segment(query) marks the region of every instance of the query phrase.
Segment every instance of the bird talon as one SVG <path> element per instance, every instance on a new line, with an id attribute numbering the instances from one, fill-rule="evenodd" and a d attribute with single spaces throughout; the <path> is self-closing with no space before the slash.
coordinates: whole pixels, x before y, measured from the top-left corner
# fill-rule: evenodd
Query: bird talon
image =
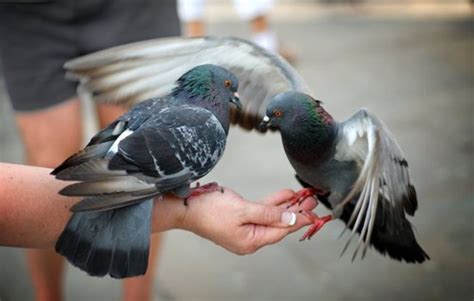
<path id="1" fill-rule="evenodd" d="M 302 210 L 302 214 L 304 215 L 313 223 L 300 239 L 300 241 L 306 240 L 306 239 L 310 240 L 326 223 L 333 219 L 332 215 L 329 215 L 321 217 L 310 211 Z"/>
<path id="2" fill-rule="evenodd" d="M 202 194 L 218 191 L 224 192 L 224 188 L 219 186 L 216 182 L 212 182 L 204 185 L 200 185 L 198 181 L 195 187 L 194 187 L 189 195 L 189 196 L 184 199 L 186 207 L 189 199 L 199 196 Z"/>
<path id="3" fill-rule="evenodd" d="M 303 188 L 295 193 L 295 195 L 288 201 L 289 203 L 286 209 L 288 209 L 293 206 L 297 204 L 298 204 L 299 207 L 308 197 L 312 197 L 316 196 L 319 191 L 320 193 L 320 190 L 315 188 Z"/>

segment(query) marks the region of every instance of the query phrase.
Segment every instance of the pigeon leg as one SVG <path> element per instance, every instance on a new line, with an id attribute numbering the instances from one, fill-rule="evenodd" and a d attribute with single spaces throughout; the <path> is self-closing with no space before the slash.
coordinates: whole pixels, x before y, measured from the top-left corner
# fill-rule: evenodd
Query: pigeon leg
<path id="1" fill-rule="evenodd" d="M 303 214 L 313 222 L 314 223 L 310 227 L 300 239 L 300 241 L 302 241 L 306 239 L 310 240 L 312 236 L 317 232 L 328 222 L 333 219 L 333 216 L 331 215 L 320 217 L 314 213 L 310 211 L 302 211 L 301 213 Z"/>
<path id="2" fill-rule="evenodd" d="M 218 191 L 224 192 L 224 188 L 220 186 L 219 186 L 217 182 L 212 182 L 204 185 L 200 185 L 199 182 L 196 185 L 196 187 L 192 188 L 191 192 L 188 197 L 184 198 L 184 202 L 187 207 L 188 200 L 189 200 L 202 194 Z"/>
<path id="3" fill-rule="evenodd" d="M 319 189 L 315 188 L 303 188 L 295 193 L 295 195 L 287 202 L 289 203 L 287 207 L 287 209 L 297 204 L 300 205 L 306 198 L 318 195 L 323 193 L 323 191 Z"/>

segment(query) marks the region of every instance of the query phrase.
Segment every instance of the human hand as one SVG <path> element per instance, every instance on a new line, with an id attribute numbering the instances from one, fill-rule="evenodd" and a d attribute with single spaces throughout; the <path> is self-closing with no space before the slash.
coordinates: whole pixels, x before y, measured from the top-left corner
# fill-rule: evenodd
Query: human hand
<path id="1" fill-rule="evenodd" d="M 190 200 L 182 216 L 176 226 L 182 229 L 187 230 L 212 241 L 231 252 L 241 255 L 250 254 L 267 245 L 273 244 L 281 240 L 287 235 L 311 223 L 304 215 L 298 213 L 300 209 L 311 210 L 316 206 L 316 201 L 310 197 L 298 207 L 292 209 L 297 213 L 286 210 L 287 201 L 294 196 L 294 192 L 288 189 L 280 191 L 264 198 L 260 203 L 249 201 L 230 189 L 225 188 L 224 193 L 217 192 L 204 194 Z"/>

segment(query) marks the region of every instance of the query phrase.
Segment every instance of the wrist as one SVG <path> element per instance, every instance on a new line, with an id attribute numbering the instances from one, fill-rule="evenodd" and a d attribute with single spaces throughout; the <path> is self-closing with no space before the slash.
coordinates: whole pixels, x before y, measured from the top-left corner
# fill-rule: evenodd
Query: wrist
<path id="1" fill-rule="evenodd" d="M 184 200 L 175 196 L 171 194 L 166 194 L 161 197 L 156 197 L 153 210 L 152 221 L 152 233 L 168 231 L 172 229 L 184 229 L 185 220 L 186 212 L 186 206 L 184 206 Z"/>

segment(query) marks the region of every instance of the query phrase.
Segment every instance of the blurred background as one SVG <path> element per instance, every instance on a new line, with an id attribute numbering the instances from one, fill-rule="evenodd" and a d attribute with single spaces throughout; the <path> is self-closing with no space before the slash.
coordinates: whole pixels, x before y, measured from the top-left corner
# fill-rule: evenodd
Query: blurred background
<path id="1" fill-rule="evenodd" d="M 409 265 L 388 259 L 370 249 L 364 261 L 358 260 L 352 263 L 349 255 L 338 257 L 346 238 L 337 239 L 344 226 L 341 222 L 331 222 L 310 241 L 298 242 L 301 232 L 288 237 L 279 244 L 261 250 L 253 255 L 241 257 L 229 253 L 212 243 L 187 232 L 171 231 L 166 234 L 154 288 L 155 300 L 474 300 L 473 200 L 474 100 L 473 30 L 472 7 L 470 1 L 442 0 L 419 1 L 415 0 L 393 1 L 360 0 L 344 1 L 277 1 L 270 15 L 271 24 L 283 46 L 295 55 L 297 68 L 325 107 L 336 119 L 344 120 L 361 107 L 366 107 L 388 125 L 402 147 L 409 162 L 419 196 L 419 210 L 411 220 L 416 230 L 418 241 L 431 257 L 431 261 L 421 265 Z M 278 135 L 261 135 L 232 129 L 224 159 L 204 182 L 215 180 L 238 191 L 247 198 L 256 200 L 283 187 L 299 188 L 284 154 Z M 0 300 L 32 300 L 33 293 L 22 249 L 0 248 Z M 119 300 L 121 289 L 120 282 L 109 278 L 101 279 L 89 277 L 80 270 L 67 266 L 65 300 Z M 230 1 L 208 0 L 205 9 L 207 34 L 249 37 L 249 26 L 238 18 Z M 0 161 L 20 163 L 23 159 L 22 148 L 4 87 L 0 83 Z M 86 114 L 88 135 L 94 130 L 92 115 Z M 316 212 L 327 213 L 322 206 Z"/>

